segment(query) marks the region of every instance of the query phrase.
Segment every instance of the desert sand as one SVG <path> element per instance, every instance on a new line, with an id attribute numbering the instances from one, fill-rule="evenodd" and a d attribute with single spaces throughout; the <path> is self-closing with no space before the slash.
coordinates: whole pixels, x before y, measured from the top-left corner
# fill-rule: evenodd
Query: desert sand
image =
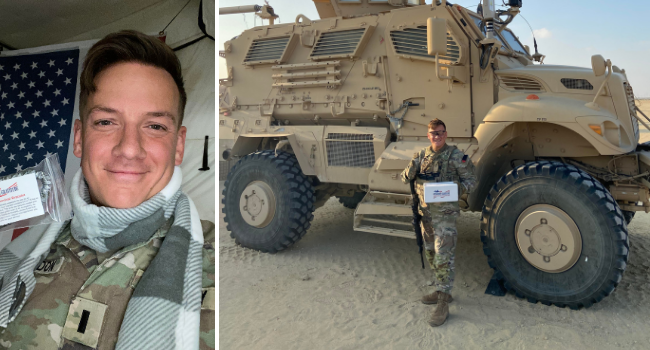
<path id="1" fill-rule="evenodd" d="M 479 213 L 463 213 L 458 221 L 458 241 L 456 259 L 456 279 L 448 321 L 442 327 L 432 328 L 425 321 L 434 307 L 421 304 L 418 299 L 430 290 L 431 271 L 422 269 L 415 240 L 352 231 L 353 210 L 345 209 L 334 197 L 316 211 L 312 226 L 304 238 L 287 250 L 271 255 L 237 246 L 227 231 L 221 213 L 219 227 L 219 345 L 221 349 L 279 349 L 283 350 L 384 349 L 650 349 L 650 215 L 639 211 L 628 228 L 631 248 L 627 269 L 617 289 L 607 298 L 590 308 L 577 311 L 530 303 L 511 294 L 501 297 L 483 294 L 493 271 L 488 265 L 479 236 Z"/>

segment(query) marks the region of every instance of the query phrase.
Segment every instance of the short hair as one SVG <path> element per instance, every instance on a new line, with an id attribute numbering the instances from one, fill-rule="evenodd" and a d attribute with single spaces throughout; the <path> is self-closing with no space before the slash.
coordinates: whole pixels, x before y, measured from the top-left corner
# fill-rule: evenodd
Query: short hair
<path id="1" fill-rule="evenodd" d="M 171 75 L 179 91 L 179 113 L 178 128 L 182 124 L 187 97 L 184 87 L 181 64 L 171 48 L 157 38 L 132 30 L 124 30 L 106 36 L 91 47 L 86 56 L 83 64 L 83 68 L 80 78 L 80 86 L 79 109 L 82 123 L 87 115 L 85 109 L 90 95 L 96 92 L 95 78 L 104 70 L 119 63 L 132 62 L 163 69 Z"/>
<path id="2" fill-rule="evenodd" d="M 428 123 L 428 128 L 433 130 L 438 126 L 442 125 L 445 129 L 446 131 L 446 126 L 444 122 L 437 118 L 432 120 L 431 120 L 429 124 Z"/>

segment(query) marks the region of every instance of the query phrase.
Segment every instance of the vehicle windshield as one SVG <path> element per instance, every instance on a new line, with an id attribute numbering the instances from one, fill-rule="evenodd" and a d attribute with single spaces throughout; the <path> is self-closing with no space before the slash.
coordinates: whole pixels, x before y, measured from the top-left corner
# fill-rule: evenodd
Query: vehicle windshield
<path id="1" fill-rule="evenodd" d="M 517 51 L 526 55 L 528 55 L 528 53 L 523 46 L 517 39 L 511 31 L 507 29 L 504 29 L 501 33 L 511 48 L 515 51 Z"/>
<path id="2" fill-rule="evenodd" d="M 503 48 L 505 48 L 504 39 L 513 50 L 519 52 L 523 54 L 528 55 L 528 53 L 523 46 L 511 31 L 506 27 L 501 33 L 496 35 L 497 39 L 501 42 Z M 485 36 L 486 31 L 481 19 L 472 15 L 471 17 L 477 26 L 483 33 Z M 496 30 L 500 27 L 496 26 Z"/>
<path id="3" fill-rule="evenodd" d="M 482 23 L 482 19 L 479 18 L 471 15 L 470 16 L 473 20 L 478 28 L 481 30 L 484 35 L 486 34 L 486 30 L 484 25 Z M 503 40 L 500 35 L 499 36 L 495 31 L 495 34 L 497 34 L 496 37 L 501 43 L 501 48 L 505 48 L 506 47 Z"/>

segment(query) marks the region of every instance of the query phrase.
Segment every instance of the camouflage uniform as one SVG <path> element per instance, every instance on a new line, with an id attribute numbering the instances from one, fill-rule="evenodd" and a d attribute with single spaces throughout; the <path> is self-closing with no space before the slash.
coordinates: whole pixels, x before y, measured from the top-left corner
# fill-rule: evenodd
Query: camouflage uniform
<path id="1" fill-rule="evenodd" d="M 425 255 L 434 273 L 434 282 L 435 290 L 450 294 L 453 284 L 455 271 L 454 262 L 454 253 L 457 240 L 456 219 L 461 214 L 458 202 L 424 203 L 424 185 L 425 181 L 418 178 L 416 182 L 416 191 L 419 197 L 420 204 L 419 211 L 422 216 L 421 227 L 425 249 Z M 470 192 L 476 185 L 473 165 L 468 156 L 454 146 L 445 145 L 437 152 L 430 146 L 420 151 L 401 174 L 402 182 L 407 183 L 419 173 L 438 173 L 440 181 L 453 181 L 459 185 L 459 195 Z"/>
<path id="2" fill-rule="evenodd" d="M 116 251 L 100 253 L 81 244 L 72 237 L 69 223 L 52 245 L 48 254 L 35 271 L 36 283 L 35 289 L 18 315 L 0 334 L 0 349 L 70 349 L 114 349 L 126 308 L 136 285 L 156 254 L 173 221 L 169 220 L 148 241 L 125 247 Z M 200 320 L 200 349 L 215 349 L 215 225 L 208 221 L 202 221 L 204 235 L 203 260 L 203 297 Z"/>

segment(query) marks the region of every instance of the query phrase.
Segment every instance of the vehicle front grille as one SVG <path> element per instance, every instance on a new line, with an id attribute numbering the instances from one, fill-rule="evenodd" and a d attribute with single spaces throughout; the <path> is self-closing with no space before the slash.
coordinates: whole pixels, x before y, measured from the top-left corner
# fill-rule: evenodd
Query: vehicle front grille
<path id="1" fill-rule="evenodd" d="M 635 139 L 638 139 L 639 135 L 639 126 L 637 116 L 636 106 L 634 96 L 633 90 L 630 84 L 626 82 L 623 82 L 626 93 L 629 108 Z"/>
<path id="2" fill-rule="evenodd" d="M 561 83 L 568 89 L 592 90 L 593 90 L 593 86 L 590 82 L 585 79 L 561 78 Z"/>

